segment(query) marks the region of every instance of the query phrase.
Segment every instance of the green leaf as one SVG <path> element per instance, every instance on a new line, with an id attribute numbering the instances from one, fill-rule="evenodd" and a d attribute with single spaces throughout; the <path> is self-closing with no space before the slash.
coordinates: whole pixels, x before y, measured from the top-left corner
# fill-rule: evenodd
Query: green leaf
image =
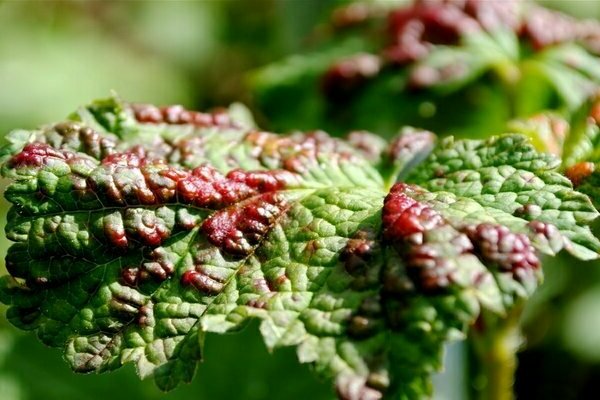
<path id="1" fill-rule="evenodd" d="M 408 179 L 431 191 L 439 199 L 440 207 L 448 207 L 448 218 L 468 221 L 472 218 L 480 220 L 482 215 L 517 231 L 522 231 L 527 223 L 534 220 L 555 225 L 569 242 L 565 248 L 574 255 L 585 259 L 596 258 L 600 247 L 600 242 L 587 226 L 597 217 L 597 212 L 588 197 L 573 190 L 571 182 L 556 170 L 560 163 L 560 159 L 548 154 L 538 153 L 529 141 L 521 136 L 501 136 L 482 141 L 469 141 L 457 142 L 450 138 L 443 140 L 427 161 L 417 168 Z"/>
<path id="2" fill-rule="evenodd" d="M 593 113 L 597 112 L 598 102 L 597 95 L 590 98 L 580 107 L 571 114 L 569 124 L 570 128 L 564 146 L 562 155 L 563 161 L 563 165 L 568 168 L 579 162 L 590 161 L 595 162 L 600 161 L 600 128 L 596 119 Z"/>
<path id="3" fill-rule="evenodd" d="M 521 136 L 505 136 L 484 142 L 445 140 L 435 146 L 433 134 L 407 130 L 385 150 L 380 144 L 368 149 L 362 135 L 343 142 L 322 132 L 281 136 L 258 131 L 234 112 L 200 113 L 173 106 L 131 105 L 113 97 L 80 109 L 70 120 L 31 132 L 15 132 L 4 151 L 3 175 L 12 181 L 4 195 L 12 203 L 5 234 L 14 242 L 5 258 L 9 274 L 1 280 L 0 300 L 8 305 L 7 318 L 20 329 L 31 330 L 47 345 L 64 348 L 66 359 L 77 372 L 106 372 L 132 362 L 142 378 L 150 376 L 166 391 L 192 379 L 207 332 L 236 332 L 256 318 L 267 349 L 296 345 L 299 361 L 311 364 L 318 374 L 333 378 L 341 398 L 422 397 L 431 393 L 430 375 L 441 368 L 443 345 L 462 336 L 484 308 L 502 315 L 518 299 L 529 297 L 541 277 L 537 252 L 553 254 L 564 246 L 578 257 L 593 258 L 600 247 L 587 226 L 597 214 L 587 197 L 573 190 L 567 180 L 556 172 L 556 159 L 538 152 Z M 408 183 L 391 184 L 399 176 Z"/>

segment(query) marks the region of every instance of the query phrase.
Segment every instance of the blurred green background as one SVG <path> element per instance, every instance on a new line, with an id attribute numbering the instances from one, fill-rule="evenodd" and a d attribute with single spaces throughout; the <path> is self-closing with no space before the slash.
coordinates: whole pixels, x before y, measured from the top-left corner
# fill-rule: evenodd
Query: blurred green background
<path id="1" fill-rule="evenodd" d="M 40 124 L 60 120 L 79 105 L 115 91 L 126 100 L 162 104 L 178 103 L 192 109 L 204 109 L 237 101 L 252 105 L 252 97 L 245 85 L 248 72 L 300 50 L 314 39 L 314 29 L 340 0 L 88 1 L 47 1 L 0 1 L 0 131 L 2 135 L 15 128 L 34 128 Z M 6 322 L 3 313 L 0 322 L 0 400 L 141 398 L 148 399 L 302 399 L 309 393 L 312 400 L 329 399 L 333 396 L 328 384 L 316 380 L 306 366 L 297 365 L 292 348 L 268 356 L 255 329 L 246 329 L 242 334 L 207 338 L 205 358 L 193 383 L 166 395 L 160 394 L 151 381 L 139 382 L 131 365 L 109 375 L 74 375 L 63 361 L 59 350 L 46 348 L 31 335 L 19 333 Z M 546 282 L 528 311 L 525 325 L 530 347 L 521 354 L 517 385 L 520 398 L 533 399 L 561 398 L 566 399 L 596 398 L 600 373 L 600 266 L 574 262 L 566 257 L 548 265 Z M 462 392 L 453 392 L 462 376 L 461 352 L 453 350 L 448 374 L 438 380 L 439 399 L 461 399 Z M 580 16 L 600 16 L 600 1 L 564 0 L 546 3 Z M 268 121 L 256 110 L 260 123 L 268 127 Z M 0 213 L 3 219 L 8 206 L 2 201 Z M 2 237 L 0 247 L 3 253 L 9 244 Z"/>

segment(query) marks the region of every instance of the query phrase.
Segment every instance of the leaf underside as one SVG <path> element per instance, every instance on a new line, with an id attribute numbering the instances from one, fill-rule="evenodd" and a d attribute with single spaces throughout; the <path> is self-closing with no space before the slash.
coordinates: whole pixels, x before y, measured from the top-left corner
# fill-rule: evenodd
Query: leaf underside
<path id="1" fill-rule="evenodd" d="M 430 374 L 441 368 L 444 342 L 462 337 L 483 309 L 502 314 L 532 293 L 541 277 L 538 254 L 554 254 L 564 248 L 583 260 L 597 257 L 600 244 L 587 227 L 598 214 L 586 196 L 573 190 L 569 180 L 557 172 L 557 159 L 537 152 L 524 136 L 510 135 L 479 141 L 445 139 L 437 143 L 432 133 L 409 129 L 385 146 L 367 134 L 344 141 L 319 132 L 281 136 L 259 131 L 226 112 L 207 114 L 170 107 L 132 105 L 113 98 L 82 107 L 64 122 L 33 131 L 14 131 L 4 149 L 3 175 L 11 180 L 4 196 L 12 203 L 5 234 L 13 241 L 5 260 L 10 275 L 1 279 L 0 301 L 9 305 L 8 319 L 19 328 L 34 331 L 46 345 L 64 348 L 67 360 L 76 372 L 105 372 L 133 362 L 141 377 L 153 376 L 158 386 L 166 391 L 192 379 L 206 332 L 222 333 L 239 330 L 252 318 L 260 320 L 260 331 L 268 349 L 296 345 L 299 361 L 312 364 L 316 373 L 333 378 L 339 396 L 346 399 L 421 398 L 431 393 Z"/>

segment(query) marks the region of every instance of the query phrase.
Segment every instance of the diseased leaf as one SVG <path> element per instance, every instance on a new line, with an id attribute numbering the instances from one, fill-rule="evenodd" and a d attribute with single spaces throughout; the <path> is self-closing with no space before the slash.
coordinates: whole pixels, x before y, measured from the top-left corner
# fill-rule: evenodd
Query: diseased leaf
<path id="1" fill-rule="evenodd" d="M 343 399 L 419 398 L 431 393 L 430 375 L 441 368 L 444 342 L 461 338 L 483 308 L 502 315 L 518 300 L 528 297 L 542 277 L 537 253 L 554 254 L 564 247 L 580 258 L 596 258 L 600 245 L 587 226 L 598 215 L 587 197 L 573 190 L 569 181 L 557 172 L 557 159 L 537 152 L 524 137 L 512 135 L 481 141 L 435 140 L 434 134 L 406 128 L 390 145 L 373 141 L 367 132 L 353 133 L 346 142 L 321 132 L 281 136 L 260 131 L 226 111 L 200 113 L 173 106 L 130 105 L 112 97 L 79 109 L 70 120 L 32 132 L 15 131 L 4 149 L 3 175 L 12 181 L 4 195 L 12 203 L 5 234 L 14 242 L 5 259 L 10 276 L 2 277 L 0 299 L 9 306 L 7 317 L 18 328 L 35 331 L 44 344 L 64 348 L 67 360 L 77 372 L 104 372 L 133 362 L 141 377 L 151 376 L 166 391 L 192 379 L 206 332 L 236 332 L 255 317 L 268 349 L 296 345 L 299 361 L 312 364 L 317 373 L 334 379 L 339 397 Z"/>
<path id="2" fill-rule="evenodd" d="M 538 221 L 555 225 L 568 241 L 566 249 L 574 255 L 586 259 L 595 257 L 600 247 L 600 243 L 586 226 L 598 216 L 588 197 L 572 190 L 571 182 L 555 170 L 560 164 L 560 159 L 548 154 L 538 153 L 526 139 L 520 136 L 502 136 L 482 141 L 455 141 L 451 138 L 443 140 L 426 162 L 419 166 L 408 179 L 428 189 L 448 214 L 447 218 L 465 221 L 482 218 L 502 224 L 517 232 L 522 232 L 529 221 Z"/>
<path id="3" fill-rule="evenodd" d="M 589 196 L 597 210 L 600 206 L 598 199 L 598 179 L 597 164 L 600 160 L 600 126 L 598 122 L 600 118 L 600 105 L 598 94 L 592 96 L 580 107 L 566 117 L 553 113 L 545 113 L 536 115 L 530 118 L 512 121 L 509 126 L 512 131 L 520 133 L 531 138 L 538 148 L 552 153 L 561 157 L 562 161 L 561 169 L 572 184 L 579 191 Z"/>

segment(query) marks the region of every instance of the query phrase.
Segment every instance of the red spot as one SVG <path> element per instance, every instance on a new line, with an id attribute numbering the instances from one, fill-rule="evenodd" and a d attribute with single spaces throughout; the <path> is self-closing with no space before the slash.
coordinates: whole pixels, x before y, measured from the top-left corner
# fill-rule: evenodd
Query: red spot
<path id="1" fill-rule="evenodd" d="M 578 39 L 582 32 L 577 20 L 559 12 L 549 10 L 542 7 L 532 7 L 527 14 L 524 25 L 521 32 L 522 36 L 531 41 L 532 46 L 537 50 L 541 50 L 549 46 Z"/>
<path id="2" fill-rule="evenodd" d="M 131 105 L 134 112 L 135 117 L 139 122 L 146 123 L 158 123 L 163 121 L 163 116 L 161 111 L 158 107 L 151 105 Z"/>
<path id="3" fill-rule="evenodd" d="M 448 224 L 436 211 L 426 204 L 413 199 L 423 191 L 415 186 L 399 183 L 394 186 L 384 201 L 383 215 L 384 237 L 398 250 L 398 254 L 402 257 L 406 271 L 396 268 L 388 268 L 384 274 L 384 286 L 390 293 L 402 293 L 412 290 L 415 286 L 424 293 L 435 294 L 447 289 L 456 283 L 456 275 L 460 268 L 461 257 L 466 254 L 472 254 L 474 250 L 473 238 L 464 233 L 458 232 L 449 227 L 444 226 Z M 475 274 L 470 277 L 470 284 L 476 286 L 482 283 L 483 276 Z M 436 235 L 426 233 L 432 230 L 448 228 L 442 240 Z"/>
<path id="4" fill-rule="evenodd" d="M 240 256 L 247 255 L 267 233 L 280 215 L 286 210 L 286 200 L 276 192 L 269 192 L 256 197 L 240 205 L 219 211 L 204 221 L 202 228 L 208 239 L 212 244 L 231 254 Z"/>
<path id="5" fill-rule="evenodd" d="M 258 171 L 246 171 L 238 169 L 229 172 L 226 178 L 236 182 L 243 183 L 261 193 L 273 191 L 281 190 L 297 181 L 296 175 L 284 170 Z"/>
<path id="6" fill-rule="evenodd" d="M 419 233 L 432 229 L 444 223 L 443 219 L 437 212 L 427 205 L 416 200 L 408 195 L 418 193 L 419 189 L 416 187 L 402 183 L 394 185 L 384 200 L 383 215 L 384 237 L 388 240 L 392 241 L 400 239 L 404 239 L 412 234 Z"/>
<path id="7" fill-rule="evenodd" d="M 99 159 L 113 152 L 117 142 L 112 137 L 105 137 L 91 128 L 72 121 L 57 123 L 52 129 L 62 137 L 62 143 L 54 143 L 54 148 L 61 148 L 64 144 L 72 148 L 75 144 L 83 152 L 97 159 Z"/>
<path id="8" fill-rule="evenodd" d="M 454 259 L 447 259 L 445 255 L 440 251 L 440 246 L 445 245 L 436 242 L 432 243 L 424 242 L 426 243 L 413 244 L 408 246 L 404 259 L 408 267 L 408 272 L 420 289 L 429 293 L 435 293 L 452 285 L 455 281 L 455 275 L 460 267 Z M 472 252 L 473 246 L 470 240 L 465 234 L 459 233 L 450 242 L 454 252 L 453 257 Z M 475 275 L 471 280 L 474 286 L 481 282 L 481 277 Z"/>
<path id="9" fill-rule="evenodd" d="M 36 277 L 34 280 L 36 285 L 42 287 L 47 285 L 49 281 L 47 277 L 40 276 L 42 277 Z"/>
<path id="10" fill-rule="evenodd" d="M 388 146 L 388 142 L 377 135 L 367 131 L 352 131 L 347 135 L 346 140 L 350 145 L 364 156 L 369 161 L 373 163 L 378 163 L 383 152 Z"/>
<path id="11" fill-rule="evenodd" d="M 114 153 L 107 156 L 102 160 L 102 164 L 108 166 L 115 165 L 113 166 L 134 167 L 140 167 L 146 163 L 146 157 L 145 150 L 139 146 L 135 146 L 127 151 L 119 153 Z"/>
<path id="12" fill-rule="evenodd" d="M 465 229 L 465 233 L 469 236 L 474 246 L 476 251 L 486 262 L 491 263 L 498 267 L 501 271 L 513 273 L 515 279 L 520 280 L 524 273 L 539 269 L 540 263 L 534 248 L 531 244 L 529 239 L 525 234 L 512 232 L 505 226 L 486 223 L 470 226 Z"/>
<path id="13" fill-rule="evenodd" d="M 169 228 L 163 220 L 157 216 L 158 210 L 146 210 L 138 208 L 131 208 L 125 210 L 124 218 L 126 227 L 126 233 L 129 238 L 133 238 L 140 241 L 144 244 L 154 247 L 159 245 L 170 236 L 171 232 Z"/>
<path id="14" fill-rule="evenodd" d="M 150 254 L 153 261 L 144 263 L 143 268 L 149 273 L 153 275 L 157 278 L 161 280 L 165 280 L 173 274 L 175 267 L 169 255 L 165 249 L 160 247 L 153 250 Z"/>
<path id="15" fill-rule="evenodd" d="M 232 171 L 225 177 L 209 165 L 204 165 L 193 170 L 192 174 L 178 181 L 178 191 L 184 201 L 206 208 L 222 208 L 239 202 L 259 193 L 281 190 L 296 180 L 294 175 L 286 171 L 275 170 L 271 171 L 250 171 L 236 170 Z"/>
<path id="16" fill-rule="evenodd" d="M 224 284 L 221 280 L 211 276 L 205 273 L 201 270 L 190 270 L 183 273 L 181 277 L 181 284 L 185 286 L 192 286 L 203 293 L 212 295 L 217 294 L 223 290 Z"/>
<path id="17" fill-rule="evenodd" d="M 370 79 L 378 75 L 381 69 L 381 61 L 379 57 L 371 54 L 361 53 L 348 58 L 344 59 L 333 64 L 326 72 L 322 79 L 322 89 L 326 96 L 332 100 L 341 101 L 348 99 L 348 95 L 363 85 Z"/>
<path id="18" fill-rule="evenodd" d="M 136 120 L 141 123 L 165 123 L 178 125 L 185 124 L 189 124 L 201 127 L 210 127 L 214 126 L 223 127 L 239 127 L 239 124 L 232 120 L 228 113 L 221 109 L 211 113 L 205 113 L 187 110 L 183 107 L 179 105 L 174 105 L 162 107 L 158 107 L 153 105 L 143 104 L 135 104 L 131 106 Z"/>
<path id="19" fill-rule="evenodd" d="M 221 208 L 225 206 L 230 205 L 245 199 L 256 193 L 256 191 L 244 183 L 234 181 L 227 179 L 211 166 L 204 165 L 193 170 L 191 174 L 179 181 L 177 186 L 177 190 L 184 202 L 191 203 L 204 208 Z"/>
<path id="20" fill-rule="evenodd" d="M 122 270 L 121 275 L 121 279 L 124 284 L 128 286 L 134 287 L 138 285 L 139 280 L 139 276 L 140 270 L 138 267 L 127 267 Z"/>
<path id="21" fill-rule="evenodd" d="M 110 242 L 115 246 L 121 248 L 127 248 L 128 244 L 128 240 L 124 229 L 122 225 L 110 224 L 104 224 L 104 232 Z"/>
<path id="22" fill-rule="evenodd" d="M 177 193 L 177 183 L 189 176 L 189 172 L 172 166 L 162 165 L 157 166 L 153 165 L 142 169 L 142 173 L 149 189 L 154 195 L 157 202 L 162 203 L 172 202 L 176 199 Z"/>
<path id="23" fill-rule="evenodd" d="M 20 153 L 12 157 L 9 162 L 9 166 L 13 168 L 28 167 L 39 167 L 47 165 L 48 161 L 53 160 L 65 161 L 73 156 L 73 155 L 67 152 L 57 150 L 46 144 L 42 143 L 32 143 L 27 145 L 26 145 Z"/>
<path id="24" fill-rule="evenodd" d="M 113 154 L 105 158 L 102 162 L 103 171 L 95 174 L 91 185 L 98 193 L 102 193 L 117 204 L 144 204 L 151 205 L 178 202 L 208 209 L 220 209 L 234 204 L 258 194 L 282 189 L 297 182 L 298 178 L 290 172 L 282 170 L 262 171 L 253 171 L 233 170 L 226 177 L 209 164 L 204 164 L 190 171 L 184 168 L 167 165 L 163 159 L 146 159 L 144 151 L 139 148 L 134 148 L 126 152 Z"/>
<path id="25" fill-rule="evenodd" d="M 563 236 L 559 229 L 553 224 L 540 221 L 536 220 L 533 220 L 528 223 L 528 228 L 532 231 L 535 236 L 535 240 L 542 240 L 549 245 L 551 249 L 555 252 L 559 251 L 564 247 L 566 247 L 568 243 Z"/>
<path id="26" fill-rule="evenodd" d="M 318 164 L 319 155 L 327 154 L 331 163 L 337 160 L 352 160 L 354 156 L 354 152 L 348 148 L 346 143 L 332 137 L 321 131 L 310 133 L 293 135 L 284 137 L 264 132 L 250 132 L 244 140 L 253 147 L 251 152 L 254 157 L 267 161 L 271 164 L 276 161 L 280 167 L 294 174 L 301 174 L 307 171 L 309 167 Z"/>
<path id="27" fill-rule="evenodd" d="M 388 148 L 388 157 L 393 161 L 409 156 L 415 156 L 433 147 L 436 136 L 432 132 L 408 128 L 403 131 L 402 135 L 393 141 Z"/>
<path id="28" fill-rule="evenodd" d="M 405 64 L 424 58 L 431 50 L 434 45 L 450 45 L 457 44 L 464 35 L 473 33 L 481 30 L 494 31 L 500 27 L 517 31 L 521 29 L 520 0 L 484 1 L 476 0 L 454 1 L 424 1 L 415 1 L 412 6 L 402 8 L 391 12 L 388 19 L 388 31 L 390 39 L 390 46 L 383 52 L 389 60 L 398 64 Z"/>
<path id="29" fill-rule="evenodd" d="M 413 6 L 397 10 L 390 13 L 388 21 L 388 30 L 391 40 L 391 44 L 384 52 L 385 56 L 391 61 L 398 64 L 404 64 L 422 59 L 427 55 L 434 44 L 456 44 L 462 35 L 480 30 L 479 24 L 459 7 L 452 3 L 440 3 L 430 4 L 422 2 L 417 2 Z"/>
<path id="30" fill-rule="evenodd" d="M 548 238 L 554 237 L 556 235 L 560 235 L 560 232 L 556 226 L 552 224 L 542 222 L 537 220 L 533 220 L 528 223 L 528 227 L 537 234 L 540 234 Z"/>
<path id="31" fill-rule="evenodd" d="M 150 261 L 144 262 L 139 266 L 128 266 L 121 271 L 121 280 L 123 284 L 133 287 L 135 287 L 151 279 L 161 282 L 166 280 L 173 274 L 175 267 L 168 254 L 164 248 L 160 247 L 153 250 L 150 254 Z"/>

